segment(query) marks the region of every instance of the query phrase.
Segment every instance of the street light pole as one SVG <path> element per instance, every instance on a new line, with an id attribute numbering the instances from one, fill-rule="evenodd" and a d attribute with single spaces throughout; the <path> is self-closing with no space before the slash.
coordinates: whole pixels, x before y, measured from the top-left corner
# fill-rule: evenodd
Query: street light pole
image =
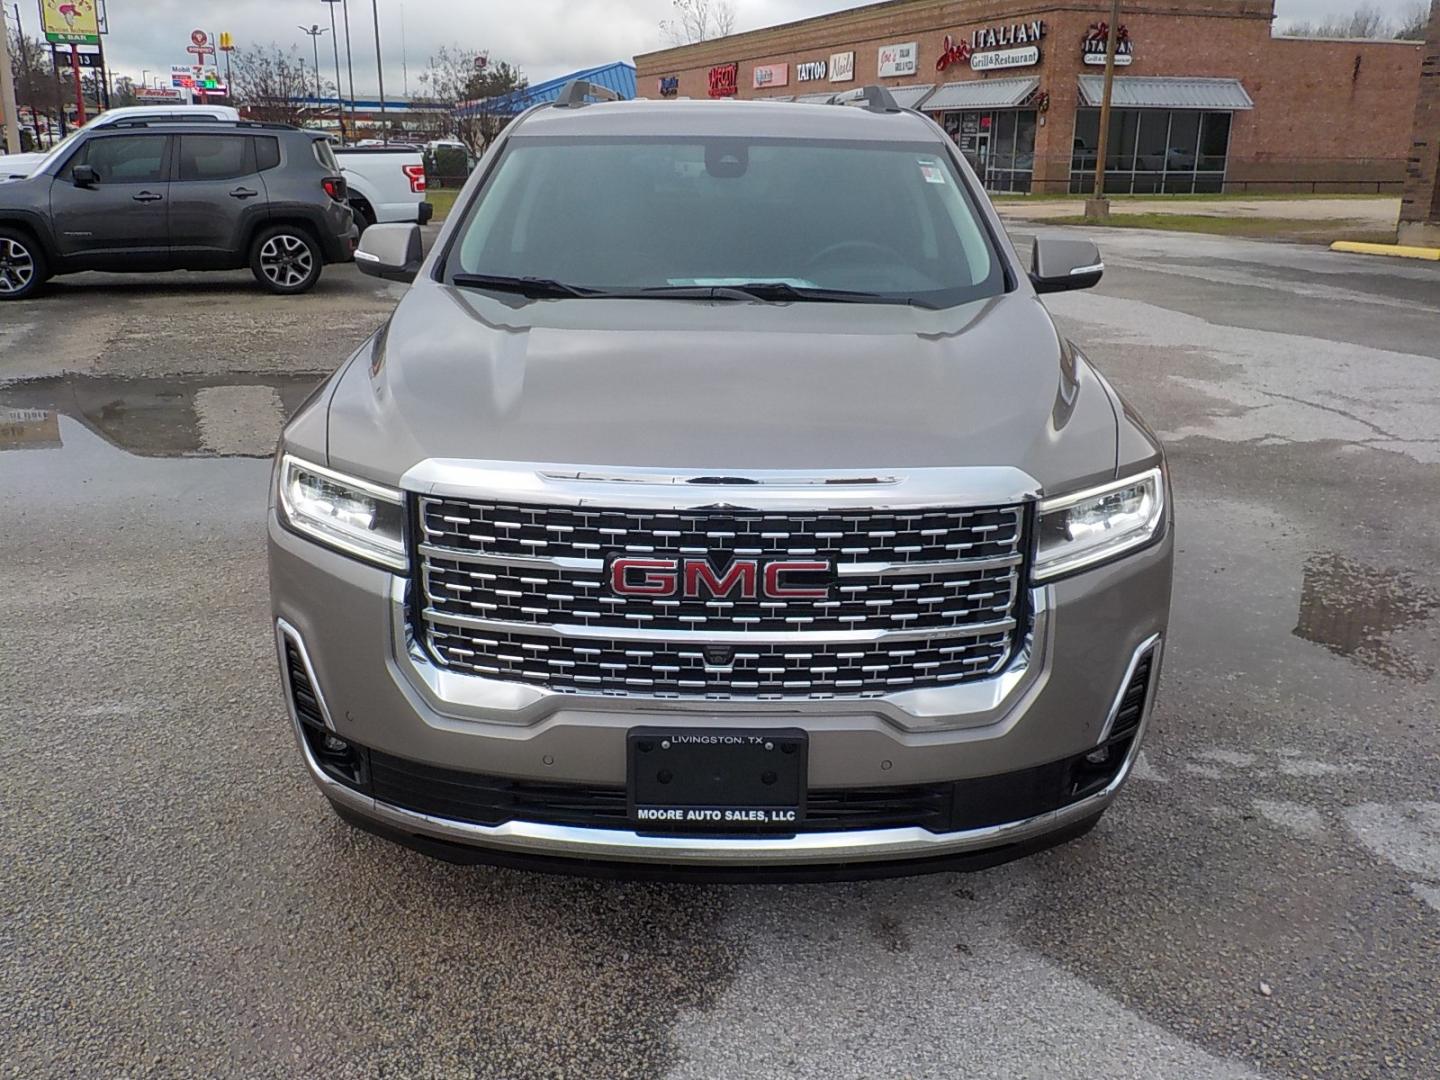
<path id="1" fill-rule="evenodd" d="M 1110 18 L 1108 27 L 1101 110 L 1099 120 L 1095 184 L 1092 198 L 1086 201 L 1085 220 L 1097 223 L 1107 221 L 1109 216 L 1109 202 L 1104 192 L 1106 162 L 1108 147 L 1115 61 L 1119 30 L 1120 0 L 1111 0 Z"/>
<path id="2" fill-rule="evenodd" d="M 385 96 L 383 80 L 383 62 L 381 46 L 380 27 L 378 12 L 378 0 L 372 0 L 372 9 L 377 57 L 377 71 L 379 90 L 379 107 L 383 141 L 388 144 L 390 130 L 386 110 Z"/>
<path id="3" fill-rule="evenodd" d="M 356 113 L 353 71 L 353 53 L 351 44 L 350 29 L 348 14 L 348 0 L 341 0 L 346 42 L 346 59 L 351 128 L 352 134 L 356 134 Z"/>
<path id="4" fill-rule="evenodd" d="M 342 145 L 346 142 L 346 128 L 344 106 L 343 101 L 339 100 L 341 96 L 341 74 L 339 61 L 338 44 L 334 6 L 337 0 L 325 0 L 329 9 L 331 24 L 332 46 L 334 54 L 336 79 L 337 99 L 337 114 L 339 119 L 340 133 Z"/>
<path id="5" fill-rule="evenodd" d="M 316 23 L 309 28 L 301 26 L 297 27 L 312 38 L 312 45 L 314 57 L 314 66 L 316 85 L 316 93 L 315 102 L 317 114 L 322 110 L 322 89 L 318 53 L 318 38 L 327 31 Z"/>

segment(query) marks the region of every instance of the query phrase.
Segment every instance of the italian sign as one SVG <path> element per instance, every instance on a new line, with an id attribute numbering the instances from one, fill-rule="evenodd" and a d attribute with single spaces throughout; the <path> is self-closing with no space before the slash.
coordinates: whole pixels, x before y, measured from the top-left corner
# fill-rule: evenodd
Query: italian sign
<path id="1" fill-rule="evenodd" d="M 879 78 L 914 75 L 918 69 L 918 42 L 880 46 L 877 55 L 877 64 Z"/>
<path id="2" fill-rule="evenodd" d="M 1106 57 L 1109 28 L 1106 22 L 1091 24 L 1082 43 L 1082 58 L 1084 64 L 1094 66 L 1104 66 Z M 1126 26 L 1122 23 L 1116 30 L 1116 51 L 1114 62 L 1117 66 L 1127 66 L 1133 62 L 1133 44 Z"/>
<path id="3" fill-rule="evenodd" d="M 1029 47 L 985 51 L 972 53 L 970 57 L 970 67 L 976 71 L 985 71 L 999 69 L 1032 66 L 1040 62 L 1041 54 L 1038 45 Z"/>
<path id="4" fill-rule="evenodd" d="M 47 41 L 58 44 L 99 44 L 99 22 L 96 0 L 41 0 L 41 10 L 43 30 Z"/>

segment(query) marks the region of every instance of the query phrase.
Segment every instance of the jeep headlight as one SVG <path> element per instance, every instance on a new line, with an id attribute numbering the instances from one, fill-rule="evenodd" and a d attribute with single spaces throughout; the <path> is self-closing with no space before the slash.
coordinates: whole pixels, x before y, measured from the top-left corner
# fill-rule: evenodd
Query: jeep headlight
<path id="1" fill-rule="evenodd" d="M 310 463 L 287 454 L 281 458 L 278 486 L 279 506 L 286 523 L 297 532 L 344 553 L 402 572 L 408 569 L 404 541 L 404 501 L 402 493 Z"/>
<path id="2" fill-rule="evenodd" d="M 1038 510 L 1038 540 L 1033 579 L 1044 581 L 1102 564 L 1148 544 L 1160 530 L 1165 516 L 1165 487 L 1162 469 L 1156 468 L 1112 483 L 1040 502 Z"/>

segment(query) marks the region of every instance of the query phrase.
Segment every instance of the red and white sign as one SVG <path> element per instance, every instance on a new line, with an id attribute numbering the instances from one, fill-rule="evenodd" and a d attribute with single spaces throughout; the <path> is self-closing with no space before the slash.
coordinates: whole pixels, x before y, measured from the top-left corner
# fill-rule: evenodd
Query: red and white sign
<path id="1" fill-rule="evenodd" d="M 734 96 L 738 94 L 738 63 L 731 63 L 711 68 L 708 75 L 709 87 L 708 93 L 711 98 Z"/>
<path id="2" fill-rule="evenodd" d="M 753 70 L 753 87 L 757 89 L 773 87 L 782 87 L 788 85 L 789 79 L 789 63 L 784 63 L 767 65 L 758 65 Z"/>
<path id="3" fill-rule="evenodd" d="M 1084 64 L 1094 66 L 1105 66 L 1109 28 L 1106 22 L 1091 24 L 1082 43 L 1082 59 Z M 1127 66 L 1133 62 L 1133 44 L 1126 25 L 1122 24 L 1117 27 L 1116 38 L 1116 52 L 1113 62 L 1118 66 Z"/>
<path id="4" fill-rule="evenodd" d="M 135 98 L 142 102 L 172 103 L 189 101 L 189 94 L 185 91 L 180 89 L 164 87 L 137 87 L 134 91 Z"/>
<path id="5" fill-rule="evenodd" d="M 190 38 L 192 44 L 198 47 L 202 47 L 208 45 L 208 35 L 204 30 L 197 29 L 192 31 Z"/>

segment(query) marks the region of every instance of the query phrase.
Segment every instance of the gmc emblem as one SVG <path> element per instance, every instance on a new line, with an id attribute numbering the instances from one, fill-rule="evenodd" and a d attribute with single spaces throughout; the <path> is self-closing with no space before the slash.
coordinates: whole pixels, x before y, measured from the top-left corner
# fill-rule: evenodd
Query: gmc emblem
<path id="1" fill-rule="evenodd" d="M 829 584 L 816 584 L 816 575 L 828 575 L 832 568 L 831 561 L 798 561 L 739 558 L 733 560 L 719 572 L 706 557 L 675 558 L 632 556 L 616 556 L 610 564 L 608 576 L 609 587 L 615 595 L 657 598 L 771 600 L 824 599 L 829 595 Z"/>

